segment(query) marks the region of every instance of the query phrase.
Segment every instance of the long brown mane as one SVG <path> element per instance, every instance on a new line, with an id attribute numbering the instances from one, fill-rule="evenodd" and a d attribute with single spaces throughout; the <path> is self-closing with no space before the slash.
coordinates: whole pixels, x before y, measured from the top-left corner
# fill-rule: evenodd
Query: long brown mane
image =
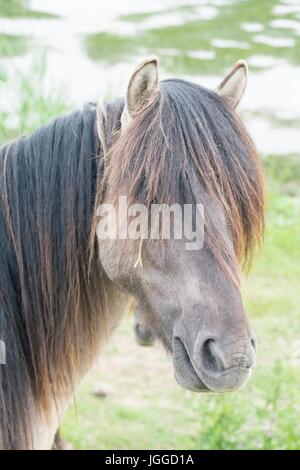
<path id="1" fill-rule="evenodd" d="M 202 202 L 195 190 L 195 181 L 200 182 L 201 187 L 221 205 L 232 234 L 235 254 L 239 262 L 243 264 L 249 261 L 254 250 L 261 242 L 264 225 L 264 188 L 262 167 L 254 144 L 239 117 L 222 98 L 210 90 L 182 80 L 167 80 L 160 83 L 160 89 L 155 97 L 130 124 L 128 128 L 114 144 L 107 156 L 108 164 L 106 168 L 106 186 L 112 195 L 118 195 L 121 187 L 127 189 L 128 204 L 138 201 L 150 206 L 153 202 L 160 204 L 185 203 L 197 204 Z M 222 234 L 217 234 L 206 213 L 208 240 L 216 257 L 231 263 Z"/>
<path id="2" fill-rule="evenodd" d="M 89 240 L 94 210 L 97 177 L 101 177 L 101 150 L 96 130 L 96 106 L 88 103 L 83 110 L 59 119 L 41 128 L 31 136 L 19 139 L 1 149 L 0 158 L 0 338 L 6 345 L 6 364 L 0 365 L 0 448 L 20 449 L 32 446 L 32 413 L 40 414 L 46 419 L 53 411 L 53 400 L 59 404 L 61 398 L 70 395 L 73 385 L 91 361 L 97 350 L 104 320 L 103 292 L 105 276 L 101 271 L 98 261 L 94 259 L 89 271 Z M 117 111 L 114 115 L 117 123 L 119 116 Z"/>

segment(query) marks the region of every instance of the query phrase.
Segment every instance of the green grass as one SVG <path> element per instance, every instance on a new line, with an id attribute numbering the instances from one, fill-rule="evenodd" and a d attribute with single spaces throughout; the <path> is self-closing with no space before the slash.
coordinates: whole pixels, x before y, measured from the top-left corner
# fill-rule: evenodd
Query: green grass
<path id="1" fill-rule="evenodd" d="M 195 13 L 196 9 L 196 5 L 180 5 L 182 6 L 178 6 L 175 8 L 170 8 L 166 10 L 146 12 L 140 13 L 131 13 L 123 15 L 122 14 L 119 18 L 120 20 L 129 22 L 138 23 L 145 20 L 150 19 L 158 15 L 160 16 L 163 15 L 167 16 L 171 13 Z"/>
<path id="2" fill-rule="evenodd" d="M 274 7 L 278 4 L 278 0 L 244 0 L 218 6 L 218 15 L 210 19 L 204 20 L 198 19 L 195 12 L 195 20 L 187 16 L 187 20 L 180 24 L 157 27 L 151 29 L 143 28 L 134 35 L 124 35 L 102 32 L 86 36 L 84 42 L 87 53 L 93 60 L 99 60 L 110 63 L 120 59 L 124 60 L 138 53 L 151 54 L 157 54 L 164 57 L 164 68 L 169 72 L 179 74 L 189 72 L 189 74 L 206 74 L 218 73 L 229 68 L 240 58 L 247 59 L 254 55 L 270 56 L 274 58 L 286 60 L 292 64 L 300 64 L 299 50 L 300 46 L 300 37 L 294 29 L 272 28 L 271 21 L 279 18 L 273 11 Z M 167 9 L 160 12 L 147 12 L 136 14 L 130 14 L 120 17 L 121 21 L 134 24 L 140 23 L 143 27 L 143 22 L 156 16 L 160 18 L 175 13 L 183 15 L 194 11 L 195 7 L 189 6 Z M 274 39 L 279 38 L 294 40 L 294 46 L 276 47 L 256 40 L 260 34 Z M 189 51 L 207 51 L 215 53 L 215 59 L 201 59 L 189 56 Z M 262 32 L 255 33 L 243 30 L 243 23 L 254 23 L 260 24 L 263 28 Z M 236 41 L 235 47 L 214 47 L 214 39 L 232 40 Z M 281 19 L 300 21 L 295 14 L 290 13 L 280 16 Z M 169 49 L 176 50 L 176 55 L 168 53 Z M 268 67 L 267 66 L 257 68 L 258 71 Z M 239 45 L 241 42 L 245 45 L 246 49 Z"/>
<path id="3" fill-rule="evenodd" d="M 28 38 L 22 38 L 14 35 L 0 34 L 0 57 L 8 57 L 22 55 L 26 52 L 28 45 Z"/>
<path id="4" fill-rule="evenodd" d="M 299 241 L 300 225 L 300 155 L 287 155 L 282 157 L 272 156 L 264 159 L 267 179 L 268 195 L 267 221 L 264 248 L 256 258 L 251 273 L 244 283 L 243 291 L 247 309 L 258 338 L 258 358 L 257 367 L 245 388 L 238 393 L 219 395 L 198 395 L 184 391 L 175 384 L 171 362 L 158 347 L 142 348 L 135 344 L 130 319 L 125 319 L 99 364 L 89 375 L 80 388 L 76 398 L 77 410 L 71 404 L 62 427 L 63 435 L 75 448 L 82 449 L 158 449 L 300 449 L 300 307 L 300 245 Z M 0 113 L 0 142 L 4 142 L 17 135 L 27 133 L 70 108 L 65 103 L 60 92 L 47 92 L 43 83 L 45 65 L 34 70 L 30 79 L 19 77 L 19 106 L 10 113 Z M 96 397 L 93 391 L 100 389 L 106 392 L 103 398 Z M 17 122 L 10 124 L 17 115 Z"/>
<path id="5" fill-rule="evenodd" d="M 0 17 L 17 18 L 53 18 L 56 16 L 51 14 L 44 12 L 35 11 L 30 8 L 28 0 L 0 0 Z"/>
<path id="6" fill-rule="evenodd" d="M 106 60 L 111 63 L 114 63 L 119 61 L 130 56 L 135 50 L 135 42 L 132 38 L 126 37 L 122 37 L 118 35 L 111 33 L 105 32 L 101 32 L 86 37 L 85 42 L 85 46 L 89 57 L 94 60 L 101 59 Z"/>
<path id="7" fill-rule="evenodd" d="M 65 102 L 63 89 L 59 89 L 49 91 L 46 86 L 45 80 L 46 74 L 46 57 L 43 53 L 41 56 L 37 56 L 33 62 L 32 66 L 31 77 L 16 71 L 17 78 L 15 83 L 16 91 L 18 98 L 16 107 L 6 111 L 0 110 L 0 145 L 20 135 L 24 135 L 30 133 L 53 118 L 68 111 L 71 105 Z M 2 87 L 9 86 L 6 82 L 7 79 L 4 75 Z"/>
<path id="8" fill-rule="evenodd" d="M 0 18 L 6 18 L 15 19 L 22 18 L 49 19 L 56 18 L 56 16 L 45 12 L 41 12 L 30 9 L 28 0 L 0 0 Z M 30 37 L 19 36 L 17 28 L 15 34 L 0 34 L 0 58 L 16 56 L 22 55 L 27 52 L 29 47 L 31 44 Z"/>

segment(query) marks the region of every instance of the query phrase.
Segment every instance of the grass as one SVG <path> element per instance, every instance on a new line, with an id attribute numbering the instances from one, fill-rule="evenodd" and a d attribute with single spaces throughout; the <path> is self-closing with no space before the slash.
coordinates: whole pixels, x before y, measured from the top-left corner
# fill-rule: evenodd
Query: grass
<path id="1" fill-rule="evenodd" d="M 0 146 L 6 141 L 10 140 L 20 135 L 24 135 L 30 133 L 53 118 L 68 111 L 70 107 L 63 97 L 64 93 L 63 89 L 54 91 L 47 89 L 45 80 L 46 74 L 46 66 L 47 60 L 46 55 L 37 56 L 32 64 L 32 68 L 30 80 L 26 74 L 18 73 L 18 78 L 15 84 L 15 93 L 18 98 L 16 106 L 14 105 L 11 109 L 5 110 L 0 110 Z M 8 85 L 4 75 L 2 86 L 4 90 Z"/>
<path id="2" fill-rule="evenodd" d="M 31 19 L 29 18 L 40 19 L 51 19 L 56 18 L 56 16 L 45 12 L 41 12 L 33 10 L 30 8 L 28 0 L 0 0 L 0 18 L 19 19 L 17 18 L 25 19 L 23 18 Z M 19 36 L 17 28 L 16 29 L 16 34 L 0 34 L 0 58 L 18 56 L 26 53 L 30 44 L 30 37 Z"/>
<path id="3" fill-rule="evenodd" d="M 271 156 L 264 159 L 268 191 L 267 226 L 264 247 L 261 253 L 256 257 L 251 274 L 245 281 L 243 290 L 247 309 L 258 338 L 258 362 L 257 367 L 245 388 L 238 393 L 221 395 L 198 395 L 184 391 L 175 384 L 171 363 L 158 345 L 151 348 L 142 348 L 135 344 L 130 317 L 126 318 L 114 336 L 107 351 L 79 389 L 76 399 L 77 409 L 70 405 L 62 427 L 63 435 L 75 448 L 82 449 L 254 449 L 296 449 L 300 447 L 300 376 L 299 372 L 300 364 L 300 246 L 299 242 L 300 224 L 300 155 L 287 155 L 283 157 Z M 36 69 L 29 80 L 24 77 L 19 78 L 19 104 L 17 110 L 0 114 L 0 142 L 5 142 L 17 135 L 27 133 L 70 108 L 64 102 L 60 93 L 48 92 L 43 84 L 44 66 L 40 70 Z"/>
<path id="4" fill-rule="evenodd" d="M 28 45 L 28 38 L 23 38 L 13 35 L 4 34 L 0 34 L 0 57 L 8 57 L 22 55 L 26 52 Z"/>
<path id="5" fill-rule="evenodd" d="M 255 55 L 270 56 L 276 59 L 285 60 L 294 65 L 300 63 L 300 56 L 298 52 L 300 47 L 300 37 L 296 30 L 289 28 L 274 28 L 270 22 L 279 18 L 274 12 L 274 7 L 278 5 L 278 0 L 260 1 L 262 0 L 246 0 L 218 6 L 218 15 L 211 18 L 203 20 L 195 12 L 194 19 L 187 15 L 187 20 L 179 24 L 149 28 L 143 28 L 143 21 L 150 19 L 166 17 L 175 13 L 182 15 L 193 12 L 196 6 L 190 6 L 166 9 L 161 12 L 147 12 L 136 14 L 130 14 L 120 17 L 120 21 L 132 23 L 133 31 L 136 24 L 140 24 L 142 28 L 135 35 L 120 35 L 116 33 L 102 32 L 85 36 L 84 43 L 88 54 L 92 59 L 112 63 L 120 59 L 125 60 L 134 54 L 156 54 L 164 57 L 164 67 L 170 72 L 177 74 L 186 73 L 187 69 L 190 74 L 207 74 L 218 73 L 229 68 L 241 57 L 247 59 Z M 274 47 L 259 36 L 266 36 L 274 40 L 280 38 L 292 40 L 295 45 L 286 45 L 282 47 Z M 203 51 L 213 53 L 214 59 L 197 58 L 190 55 L 190 51 Z M 262 31 L 254 33 L 243 28 L 243 23 L 255 23 L 261 25 Z M 290 13 L 280 15 L 280 19 L 299 21 L 296 14 Z M 215 39 L 235 42 L 234 48 L 228 43 L 221 47 L 215 46 Z M 267 62 L 265 67 L 258 67 L 257 71 L 268 67 Z M 175 50 L 175 54 L 169 54 L 170 50 Z M 199 10 L 201 16 L 201 6 Z"/>
<path id="6" fill-rule="evenodd" d="M 48 19 L 56 16 L 48 13 L 36 11 L 31 9 L 29 5 L 30 2 L 27 0 L 0 0 L 0 9 L 1 17 L 14 18 L 46 18 Z"/>
<path id="7" fill-rule="evenodd" d="M 150 19 L 158 15 L 163 15 L 167 16 L 171 13 L 193 13 L 193 15 L 196 11 L 196 6 L 194 5 L 180 5 L 182 6 L 178 6 L 175 8 L 169 8 L 165 10 L 161 10 L 148 12 L 147 11 L 142 13 L 131 13 L 123 15 L 120 16 L 120 20 L 135 23 L 140 23 L 140 22 L 145 20 Z"/>
<path id="8" fill-rule="evenodd" d="M 126 58 L 130 56 L 135 50 L 135 40 L 129 37 L 123 37 L 116 34 L 111 33 L 107 32 L 103 32 L 99 33 L 96 33 L 87 37 L 85 40 L 85 44 L 86 48 L 88 54 L 91 59 L 96 60 L 101 59 L 106 60 L 110 63 L 114 63 Z"/>

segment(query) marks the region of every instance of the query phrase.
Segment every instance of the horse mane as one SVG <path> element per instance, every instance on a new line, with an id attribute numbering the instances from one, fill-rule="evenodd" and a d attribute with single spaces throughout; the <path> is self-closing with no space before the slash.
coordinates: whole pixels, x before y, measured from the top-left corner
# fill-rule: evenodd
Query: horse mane
<path id="1" fill-rule="evenodd" d="M 224 234 L 218 232 L 210 214 L 205 212 L 206 242 L 223 269 L 235 282 L 239 284 L 239 265 L 249 265 L 253 253 L 262 241 L 264 226 L 264 181 L 262 167 L 254 144 L 240 118 L 218 94 L 198 85 L 179 79 L 161 81 L 159 90 L 152 100 L 145 106 L 111 147 L 107 157 L 108 163 L 105 175 L 106 185 L 115 203 L 121 188 L 127 190 L 128 205 L 138 201 L 150 207 L 153 202 L 157 204 L 188 203 L 192 204 L 203 203 L 196 189 L 200 185 L 208 196 L 213 198 L 222 209 L 232 235 L 234 253 L 230 253 Z"/>
<path id="2" fill-rule="evenodd" d="M 33 135 L 21 138 L 3 147 L 0 152 L 0 336 L 6 345 L 6 364 L 0 366 L 0 447 L 8 449 L 19 449 L 32 447 L 32 411 L 48 419 L 53 411 L 53 400 L 58 404 L 60 398 L 72 393 L 72 386 L 95 355 L 99 345 L 99 337 L 105 326 L 105 309 L 103 292 L 105 275 L 101 270 L 98 260 L 89 258 L 89 241 L 94 210 L 97 179 L 101 179 L 102 168 L 101 159 L 102 151 L 96 130 L 96 106 L 88 103 L 83 110 L 57 119 L 36 131 Z M 121 113 L 116 109 L 114 113 L 114 121 L 117 126 Z"/>

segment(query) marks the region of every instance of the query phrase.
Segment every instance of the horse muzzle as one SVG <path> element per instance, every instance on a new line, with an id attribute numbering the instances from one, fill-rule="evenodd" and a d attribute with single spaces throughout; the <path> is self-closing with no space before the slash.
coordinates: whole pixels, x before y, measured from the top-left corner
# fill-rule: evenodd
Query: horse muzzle
<path id="1" fill-rule="evenodd" d="M 173 342 L 173 358 L 175 377 L 178 383 L 186 389 L 199 392 L 225 392 L 239 390 L 244 386 L 251 373 L 255 360 L 255 346 L 254 341 L 244 342 L 240 342 L 230 345 L 223 349 L 220 346 L 215 340 L 207 339 L 202 343 L 200 348 L 196 348 L 197 353 L 190 354 L 181 337 L 174 337 Z"/>

